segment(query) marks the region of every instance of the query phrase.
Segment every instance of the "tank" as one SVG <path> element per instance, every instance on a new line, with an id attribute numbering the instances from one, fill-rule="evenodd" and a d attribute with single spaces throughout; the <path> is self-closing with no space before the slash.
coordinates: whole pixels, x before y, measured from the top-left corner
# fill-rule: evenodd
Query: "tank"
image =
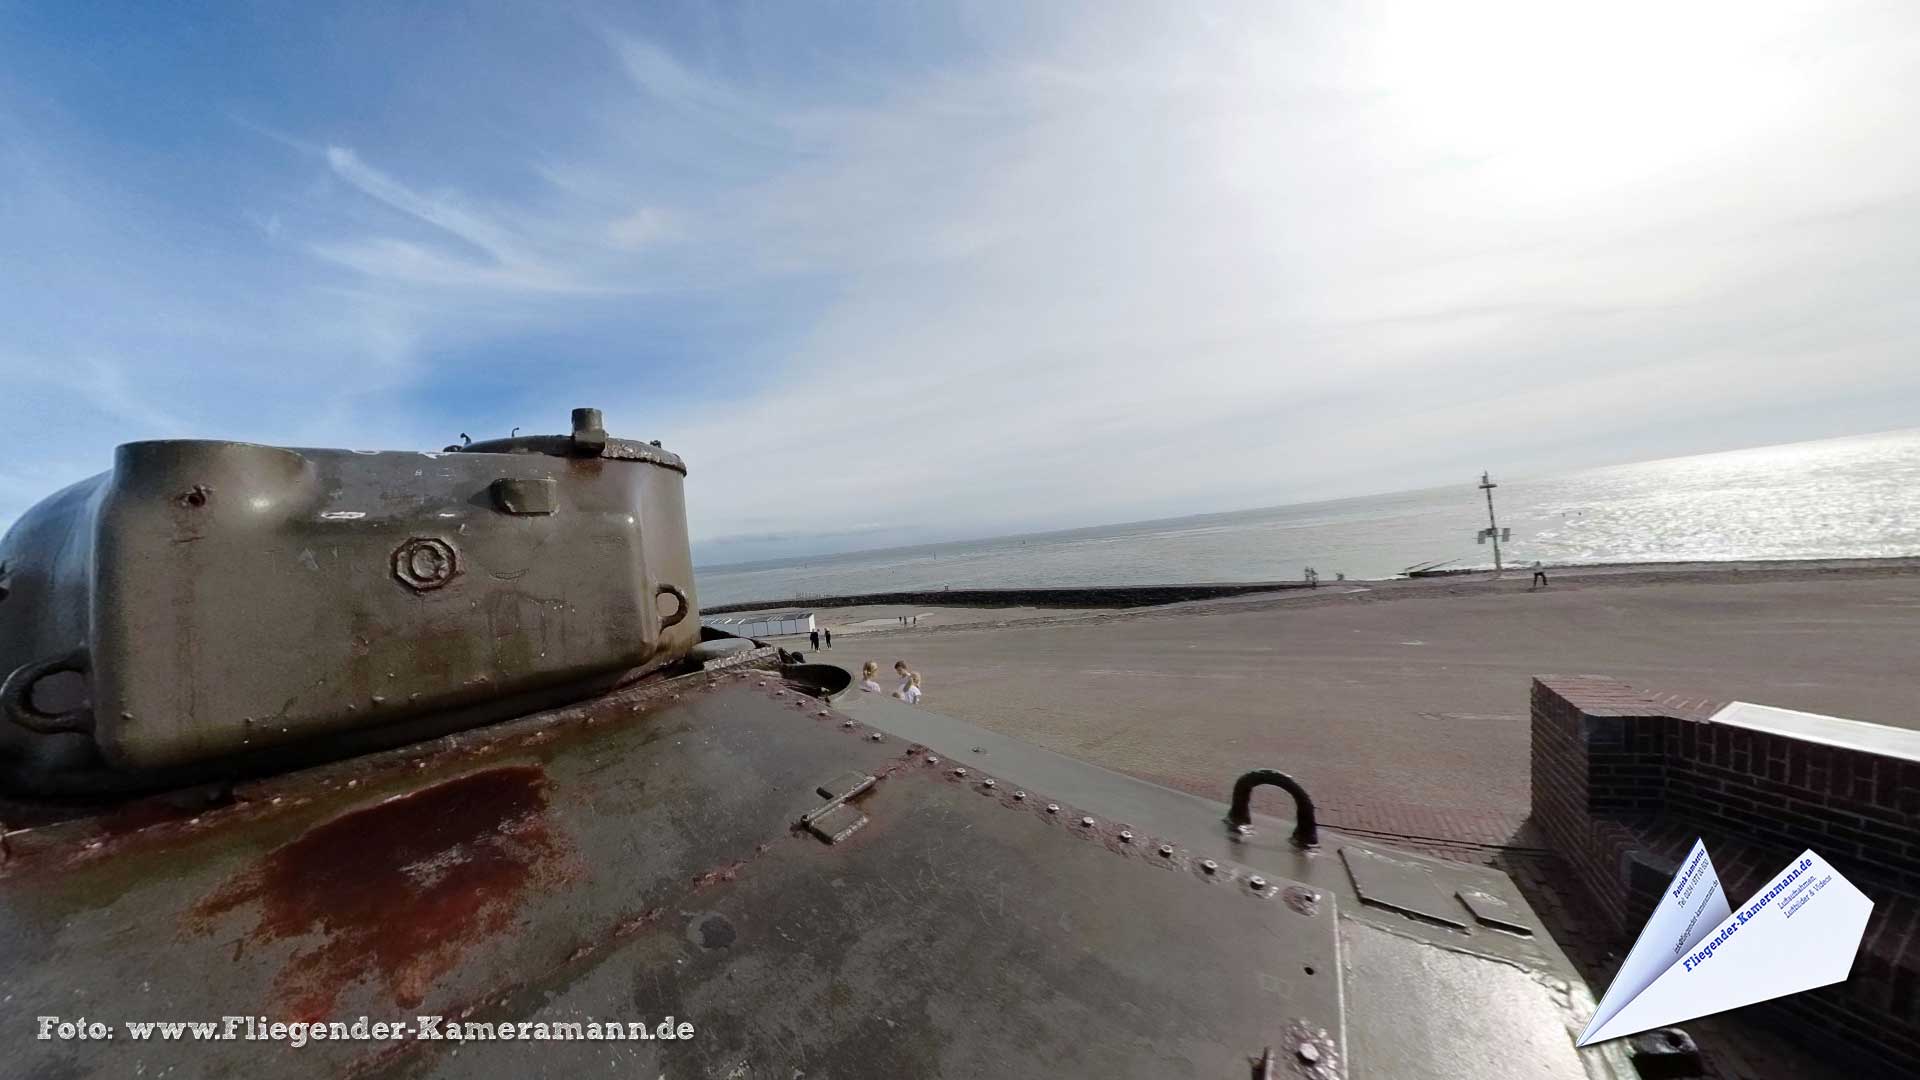
<path id="1" fill-rule="evenodd" d="M 698 635 L 679 457 L 653 445 L 608 437 L 597 409 L 579 409 L 570 434 L 498 440 L 433 453 L 302 449 L 202 440 L 139 441 L 118 447 L 111 471 L 80 482 L 31 509 L 0 542 L 0 673 L 0 784 L 18 792 L 71 793 L 151 787 L 391 744 L 604 691 L 684 658 Z"/>
<path id="2" fill-rule="evenodd" d="M 9 795 L 0 800 L 0 1019 L 14 1076 L 825 1077 L 1634 1077 L 1622 1046 L 1574 1047 L 1594 999 L 1512 882 L 1494 868 L 1450 862 L 1318 827 L 1310 794 L 1266 761 L 1221 780 L 1220 802 L 1156 786 L 931 711 L 852 690 L 846 670 L 697 628 L 678 459 L 654 446 L 606 438 L 595 413 L 576 412 L 572 435 L 484 442 L 435 454 L 298 450 L 198 441 L 123 446 L 111 472 L 53 496 L 6 536 Z M 84 690 L 62 702 L 41 700 L 37 682 L 63 675 Z M 1269 785 L 1287 794 L 1272 816 L 1254 810 Z"/>

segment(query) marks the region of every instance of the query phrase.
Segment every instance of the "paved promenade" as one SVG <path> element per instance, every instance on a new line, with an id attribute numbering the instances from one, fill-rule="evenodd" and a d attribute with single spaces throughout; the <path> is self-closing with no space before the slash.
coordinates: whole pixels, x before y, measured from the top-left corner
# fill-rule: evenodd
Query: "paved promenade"
<path id="1" fill-rule="evenodd" d="M 1529 592 L 1525 578 L 1408 583 L 1333 596 L 1254 598 L 1128 614 L 849 636 L 828 658 L 843 663 L 904 658 L 924 675 L 929 706 L 1061 751 L 1180 788 L 1223 799 L 1233 777 L 1249 767 L 1276 766 L 1300 776 L 1334 825 L 1467 845 L 1528 844 L 1516 833 L 1528 807 L 1527 680 L 1542 672 L 1600 672 L 1680 694 L 1754 701 L 1906 726 L 1920 726 L 1920 573 L 1853 574 L 1691 575 L 1670 580 L 1609 574 L 1561 577 L 1546 591 Z"/>

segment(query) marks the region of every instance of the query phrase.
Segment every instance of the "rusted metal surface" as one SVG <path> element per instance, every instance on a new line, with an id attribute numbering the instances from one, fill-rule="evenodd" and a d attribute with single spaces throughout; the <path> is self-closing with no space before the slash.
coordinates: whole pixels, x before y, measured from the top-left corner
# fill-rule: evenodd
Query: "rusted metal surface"
<path id="1" fill-rule="evenodd" d="M 544 771 L 536 766 L 520 765 L 481 770 L 339 815 L 275 849 L 188 910 L 188 933 L 205 938 L 236 918 L 251 922 L 237 945 L 242 952 L 285 941 L 297 943 L 273 979 L 272 1011 L 289 1019 L 310 1021 L 330 1018 L 342 988 L 370 973 L 398 1006 L 416 1007 L 439 978 L 457 965 L 468 943 L 507 932 L 532 889 L 554 889 L 584 871 L 550 819 Z"/>
<path id="2" fill-rule="evenodd" d="M 453 453 L 365 452 L 188 440 L 131 443 L 117 448 L 112 468 L 29 509 L 0 542 L 9 587 L 0 641 L 0 790 L 68 796 L 170 787 L 214 777 L 257 774 L 419 739 L 593 695 L 680 661 L 699 639 L 679 459 L 651 446 L 623 454 L 621 441 L 607 438 L 596 416 L 572 435 L 473 444 Z M 85 678 L 85 701 L 55 714 L 35 707 L 33 689 L 61 671 Z"/>

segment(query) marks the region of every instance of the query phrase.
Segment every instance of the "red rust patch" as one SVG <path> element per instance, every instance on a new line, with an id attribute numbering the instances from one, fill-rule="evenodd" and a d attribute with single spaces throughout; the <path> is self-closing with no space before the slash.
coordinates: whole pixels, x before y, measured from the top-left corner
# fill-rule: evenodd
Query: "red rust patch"
<path id="1" fill-rule="evenodd" d="M 334 818 L 270 853 L 259 866 L 232 879 L 191 911 L 189 926 L 207 934 L 219 918 L 247 905 L 258 905 L 258 921 L 236 949 L 319 934 L 319 941 L 297 948 L 274 982 L 289 1019 L 321 1020 L 329 1016 L 340 992 L 364 976 L 377 975 L 398 1005 L 417 1006 L 438 978 L 457 965 L 464 948 L 509 929 L 531 882 L 572 877 L 569 844 L 555 835 L 548 820 L 545 773 L 534 765 L 488 769 Z"/>

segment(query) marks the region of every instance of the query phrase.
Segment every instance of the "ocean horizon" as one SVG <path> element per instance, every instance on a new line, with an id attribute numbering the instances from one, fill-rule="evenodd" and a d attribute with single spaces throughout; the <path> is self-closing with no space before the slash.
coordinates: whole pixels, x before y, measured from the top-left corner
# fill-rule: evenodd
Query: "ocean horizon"
<path id="1" fill-rule="evenodd" d="M 1284 580 L 1298 579 L 1312 566 L 1323 580 L 1391 578 L 1417 566 L 1492 567 L 1492 548 L 1475 538 L 1487 524 L 1486 501 L 1473 476 L 1459 485 L 1141 521 L 696 568 L 697 599 L 705 605 L 889 591 Z M 1495 510 L 1512 539 L 1500 546 L 1505 564 L 1580 564 L 1920 556 L 1920 428 L 1661 459 L 1504 481 L 1496 475 Z"/>

